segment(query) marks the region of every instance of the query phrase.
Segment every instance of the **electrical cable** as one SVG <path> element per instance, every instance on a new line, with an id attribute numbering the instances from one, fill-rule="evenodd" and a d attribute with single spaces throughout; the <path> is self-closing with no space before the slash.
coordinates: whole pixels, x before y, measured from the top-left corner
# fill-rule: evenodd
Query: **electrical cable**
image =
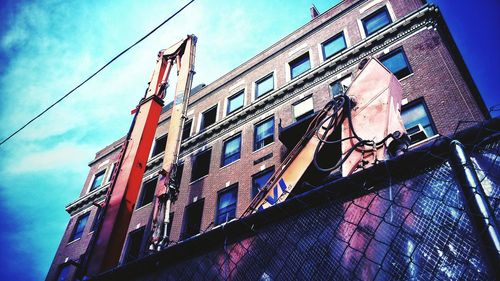
<path id="1" fill-rule="evenodd" d="M 103 66 L 96 71 L 82 82 L 75 87 L 64 95 L 26 123 L 7 137 L 0 142 L 0 146 L 6 142 L 30 124 L 43 115 L 52 108 L 74 92 L 90 80 L 107 67 L 117 59 L 148 37 L 178 14 L 193 2 L 195 0 L 191 0 L 169 17 L 156 27 L 148 33 L 114 57 Z"/>

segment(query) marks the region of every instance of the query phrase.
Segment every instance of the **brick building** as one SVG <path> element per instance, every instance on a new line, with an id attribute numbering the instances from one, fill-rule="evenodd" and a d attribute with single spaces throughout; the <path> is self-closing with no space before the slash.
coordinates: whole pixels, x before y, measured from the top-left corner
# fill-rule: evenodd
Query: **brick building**
<path id="1" fill-rule="evenodd" d="M 296 141 L 293 137 L 331 98 L 349 86 L 352 76 L 361 60 L 368 56 L 376 57 L 399 78 L 404 90 L 402 115 L 415 147 L 430 141 L 440 135 L 451 135 L 460 120 L 482 121 L 489 118 L 489 114 L 437 7 L 418 0 L 406 1 L 382 0 L 346 0 L 318 15 L 309 22 L 209 85 L 201 85 L 193 88 L 184 127 L 180 158 L 182 171 L 179 199 L 172 208 L 171 217 L 170 240 L 180 241 L 215 227 L 242 214 L 258 190 L 266 181 Z M 58 281 L 57 277 L 71 277 L 76 269 L 75 263 L 85 251 L 93 232 L 98 210 L 93 204 L 103 202 L 122 139 L 102 149 L 89 164 L 90 170 L 79 197 L 65 208 L 71 217 L 46 279 Z M 147 254 L 148 226 L 152 210 L 152 202 L 160 168 L 169 125 L 170 106 L 166 105 L 162 113 L 141 189 L 129 227 L 129 233 L 122 252 L 121 264 L 125 264 Z"/>

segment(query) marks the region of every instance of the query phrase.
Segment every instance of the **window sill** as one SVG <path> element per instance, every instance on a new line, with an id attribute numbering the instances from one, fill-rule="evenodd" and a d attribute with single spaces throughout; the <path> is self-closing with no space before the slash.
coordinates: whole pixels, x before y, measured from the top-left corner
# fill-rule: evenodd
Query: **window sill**
<path id="1" fill-rule="evenodd" d="M 195 184 L 196 183 L 202 180 L 207 177 L 208 177 L 209 174 L 208 174 L 206 175 L 205 175 L 197 179 L 190 182 L 189 185 Z"/>
<path id="2" fill-rule="evenodd" d="M 410 145 L 408 148 L 408 149 L 412 149 L 417 147 L 423 144 L 431 141 L 436 139 L 441 136 L 440 134 L 436 134 L 432 136 L 418 142 Z"/>
<path id="3" fill-rule="evenodd" d="M 88 195 L 89 195 L 93 193 L 96 193 L 103 188 L 109 186 L 110 182 L 108 181 L 107 183 L 100 185 L 102 186 L 97 187 L 94 189 L 88 191 L 86 195 L 85 193 L 85 196 Z"/>
<path id="4" fill-rule="evenodd" d="M 254 99 L 253 102 L 256 102 L 262 99 L 268 95 L 270 93 L 276 89 L 273 89 L 275 88 L 271 89 L 268 91 L 263 93 L 257 97 L 256 95 Z"/>
<path id="5" fill-rule="evenodd" d="M 270 143 L 252 152 L 253 153 L 251 154 L 256 153 L 260 151 L 263 150 L 268 147 L 274 144 L 275 143 L 274 141 Z"/>
<path id="6" fill-rule="evenodd" d="M 245 107 L 243 106 L 241 106 L 241 107 L 234 110 L 230 112 L 227 112 L 225 116 L 223 117 L 228 117 L 237 113 L 241 111 L 243 111 L 241 110 Z"/>
<path id="7" fill-rule="evenodd" d="M 66 246 L 68 246 L 82 239 L 80 238 L 82 237 L 75 239 L 69 242 L 68 242 Z"/>
<path id="8" fill-rule="evenodd" d="M 400 81 L 400 82 L 406 80 L 406 79 L 411 77 L 414 76 L 414 72 L 413 72 L 409 74 L 408 75 L 403 77 L 400 79 L 397 80 Z"/>
<path id="9" fill-rule="evenodd" d="M 134 210 L 134 212 L 138 211 L 148 206 L 152 205 L 152 202 L 149 202 L 149 203 L 142 206 Z"/>
<path id="10" fill-rule="evenodd" d="M 220 167 L 220 171 L 221 170 L 235 163 L 239 162 L 241 158 L 238 159 L 232 162 Z"/>

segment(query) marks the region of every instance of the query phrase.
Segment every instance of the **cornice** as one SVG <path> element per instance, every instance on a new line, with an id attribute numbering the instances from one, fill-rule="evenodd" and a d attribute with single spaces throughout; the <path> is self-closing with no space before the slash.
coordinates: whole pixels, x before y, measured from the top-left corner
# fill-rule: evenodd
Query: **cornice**
<path id="1" fill-rule="evenodd" d="M 109 181 L 107 184 L 81 197 L 66 206 L 66 211 L 71 215 L 75 214 L 76 213 L 80 210 L 84 209 L 90 206 L 93 202 L 100 201 L 104 199 L 110 184 Z"/>
<path id="2" fill-rule="evenodd" d="M 265 97 L 249 105 L 236 114 L 225 118 L 214 124 L 202 132 L 187 139 L 182 143 L 181 148 L 180 157 L 184 157 L 199 148 L 211 142 L 217 138 L 229 132 L 246 123 L 251 121 L 293 98 L 298 95 L 314 87 L 328 79 L 357 65 L 361 60 L 378 52 L 398 41 L 410 36 L 419 31 L 426 28 L 434 28 L 437 24 L 437 8 L 432 5 L 427 5 L 388 26 L 364 40 L 354 45 L 328 60 L 316 68 L 309 71 L 270 93 Z"/>

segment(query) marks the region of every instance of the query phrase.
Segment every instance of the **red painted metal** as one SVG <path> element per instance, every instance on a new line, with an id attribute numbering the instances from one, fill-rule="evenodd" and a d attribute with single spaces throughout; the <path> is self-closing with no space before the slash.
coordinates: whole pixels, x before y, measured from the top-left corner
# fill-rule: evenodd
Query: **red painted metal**
<path id="1" fill-rule="evenodd" d="M 140 102 L 126 142 L 124 152 L 115 181 L 111 183 L 110 190 L 106 203 L 101 223 L 96 232 L 95 243 L 92 247 L 88 259 L 87 276 L 93 276 L 118 265 L 135 203 L 138 195 L 157 126 L 163 105 L 164 91 L 173 60 L 182 50 L 187 40 L 191 40 L 189 35 L 188 38 L 180 41 L 168 49 L 160 51 L 155 69 L 150 80 L 148 89 L 144 99 Z"/>

